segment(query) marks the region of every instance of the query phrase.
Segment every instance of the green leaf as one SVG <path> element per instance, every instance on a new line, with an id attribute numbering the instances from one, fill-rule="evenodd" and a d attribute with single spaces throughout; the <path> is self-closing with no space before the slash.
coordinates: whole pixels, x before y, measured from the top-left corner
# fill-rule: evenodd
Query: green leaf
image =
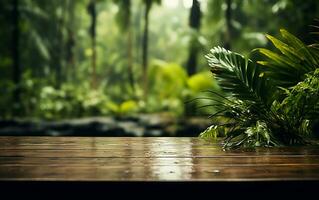
<path id="1" fill-rule="evenodd" d="M 267 37 L 280 52 L 280 54 L 264 48 L 258 49 L 258 51 L 269 59 L 266 61 L 258 61 L 258 63 L 264 66 L 264 70 L 269 71 L 265 74 L 274 80 L 277 86 L 290 87 L 296 84 L 304 79 L 304 75 L 318 68 L 319 59 L 318 54 L 315 49 L 309 47 L 296 37 L 287 31 L 281 28 L 281 34 L 284 40 L 284 41 L 278 39 L 268 34 Z"/>
<path id="2" fill-rule="evenodd" d="M 251 101 L 257 103 L 261 105 L 267 105 L 271 100 L 274 93 L 271 85 L 267 79 L 260 75 L 261 71 L 260 66 L 255 64 L 250 60 L 246 58 L 239 54 L 232 52 L 220 47 L 214 47 L 206 57 L 211 68 L 212 73 L 215 75 L 216 79 L 223 90 L 230 93 L 232 96 L 240 98 L 242 100 L 246 100 Z"/>

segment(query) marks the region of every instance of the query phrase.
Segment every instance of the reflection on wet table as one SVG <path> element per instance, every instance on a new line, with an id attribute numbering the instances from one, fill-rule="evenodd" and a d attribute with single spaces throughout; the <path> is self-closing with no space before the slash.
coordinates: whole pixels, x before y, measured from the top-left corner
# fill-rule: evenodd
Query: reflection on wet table
<path id="1" fill-rule="evenodd" d="M 268 149 L 264 148 L 224 151 L 219 143 L 210 142 L 195 138 L 133 138 L 129 137 L 117 138 L 83 137 L 0 137 L 0 180 L 21 180 L 100 181 L 164 181 L 168 180 L 179 181 L 240 181 L 263 180 L 319 180 L 319 148 L 315 146 L 275 148 Z"/>

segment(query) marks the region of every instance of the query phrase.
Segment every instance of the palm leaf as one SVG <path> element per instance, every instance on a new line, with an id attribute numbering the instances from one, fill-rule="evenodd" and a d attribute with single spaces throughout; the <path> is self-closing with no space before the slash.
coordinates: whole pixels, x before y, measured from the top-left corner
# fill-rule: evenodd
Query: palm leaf
<path id="1" fill-rule="evenodd" d="M 300 40 L 296 37 L 284 29 L 280 29 L 283 41 L 276 38 L 268 34 L 267 37 L 280 52 L 281 53 L 277 53 L 267 49 L 262 48 L 258 49 L 260 53 L 267 57 L 270 61 L 258 61 L 259 64 L 263 65 L 267 72 L 266 74 L 273 79 L 274 79 L 277 85 L 283 87 L 289 87 L 295 85 L 304 79 L 304 75 L 315 70 L 319 64 L 319 59 L 318 54 L 315 49 L 310 47 L 306 45 Z"/>
<path id="2" fill-rule="evenodd" d="M 259 52 L 266 56 L 269 60 L 255 63 L 239 54 L 227 50 L 220 47 L 213 48 L 206 57 L 213 73 L 221 88 L 230 94 L 224 102 L 216 102 L 220 110 L 211 116 L 223 116 L 223 119 L 227 119 L 227 123 L 212 126 L 200 135 L 202 137 L 216 137 L 218 130 L 224 130 L 226 135 L 224 147 L 237 147 L 242 146 L 246 147 L 267 146 L 291 145 L 296 144 L 308 144 L 307 138 L 312 135 L 311 128 L 318 122 L 319 108 L 319 95 L 318 91 L 319 85 L 319 70 L 318 66 L 319 60 L 319 50 L 317 44 L 309 46 L 305 45 L 297 38 L 285 30 L 281 30 L 283 41 L 268 35 L 268 38 L 280 52 L 274 52 L 267 49 L 259 49 Z M 275 80 L 275 85 L 267 79 Z"/>
<path id="3" fill-rule="evenodd" d="M 287 56 L 287 58 L 292 59 L 290 60 L 297 63 L 300 62 L 300 56 L 302 56 L 291 47 L 287 44 L 276 38 L 272 36 L 267 34 L 266 36 L 281 53 Z"/>
<path id="4" fill-rule="evenodd" d="M 223 48 L 219 47 L 214 47 L 206 57 L 211 68 L 212 73 L 215 75 L 216 79 L 223 90 L 240 99 L 249 101 L 263 105 L 268 105 L 272 98 L 273 94 L 273 90 L 269 81 L 265 79 L 262 75 L 259 65 L 254 64 L 251 60 L 247 59 L 241 55 L 227 50 Z"/>
<path id="5" fill-rule="evenodd" d="M 292 34 L 287 31 L 288 30 L 282 29 L 280 31 L 283 38 L 286 40 L 287 44 L 291 46 L 301 57 L 309 66 L 309 67 L 313 69 L 311 71 L 315 70 L 316 66 L 318 67 L 318 56 L 314 55 L 311 51 L 309 47 L 306 45 L 300 40 Z"/>

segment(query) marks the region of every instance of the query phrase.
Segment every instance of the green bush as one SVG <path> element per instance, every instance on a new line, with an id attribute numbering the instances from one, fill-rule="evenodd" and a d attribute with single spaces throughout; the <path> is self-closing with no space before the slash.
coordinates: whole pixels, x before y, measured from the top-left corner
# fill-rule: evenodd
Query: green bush
<path id="1" fill-rule="evenodd" d="M 208 102 L 207 97 L 210 95 L 204 91 L 211 90 L 219 93 L 219 88 L 216 82 L 212 81 L 208 71 L 200 72 L 189 77 L 185 69 L 180 65 L 173 63 L 167 63 L 163 61 L 155 61 L 149 71 L 150 89 L 147 103 L 146 105 L 148 112 L 170 111 L 179 115 L 196 115 L 196 112 L 203 114 L 213 110 L 205 106 Z M 195 98 L 202 94 L 203 98 Z M 201 107 L 201 109 L 197 108 Z"/>
<path id="2" fill-rule="evenodd" d="M 107 105 L 110 100 L 101 91 L 97 90 L 93 90 L 88 87 L 84 86 L 82 87 L 78 86 L 78 87 L 71 85 L 66 84 L 61 86 L 61 89 L 56 89 L 51 86 L 46 86 L 41 89 L 38 101 L 38 105 L 36 111 L 34 115 L 37 117 L 49 119 L 71 118 L 76 117 L 91 116 L 95 116 L 104 115 L 108 113 Z"/>

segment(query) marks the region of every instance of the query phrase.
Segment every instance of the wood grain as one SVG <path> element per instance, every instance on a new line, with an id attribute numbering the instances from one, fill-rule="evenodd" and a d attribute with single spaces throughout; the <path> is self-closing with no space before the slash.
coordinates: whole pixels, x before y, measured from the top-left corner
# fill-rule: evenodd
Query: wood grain
<path id="1" fill-rule="evenodd" d="M 247 149 L 224 151 L 218 142 L 213 143 L 196 138 L 139 138 L 85 137 L 0 137 L 0 181 L 121 181 L 250 181 L 319 180 L 319 146 Z"/>

